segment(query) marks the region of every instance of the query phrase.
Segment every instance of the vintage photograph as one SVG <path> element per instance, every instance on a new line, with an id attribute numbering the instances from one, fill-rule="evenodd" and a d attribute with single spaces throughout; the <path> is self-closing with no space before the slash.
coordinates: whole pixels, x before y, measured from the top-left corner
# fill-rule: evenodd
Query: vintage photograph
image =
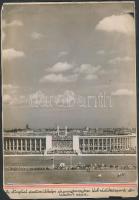
<path id="1" fill-rule="evenodd" d="M 8 3 L 3 5 L 2 10 L 1 30 L 2 38 L 2 85 L 3 117 L 3 139 L 4 177 L 3 181 L 5 190 L 10 197 L 27 198 L 45 198 L 85 197 L 130 196 L 137 196 L 137 186 L 137 131 L 136 102 L 136 66 L 135 21 L 134 2 L 117 2 L 63 3 L 58 3 Z"/>

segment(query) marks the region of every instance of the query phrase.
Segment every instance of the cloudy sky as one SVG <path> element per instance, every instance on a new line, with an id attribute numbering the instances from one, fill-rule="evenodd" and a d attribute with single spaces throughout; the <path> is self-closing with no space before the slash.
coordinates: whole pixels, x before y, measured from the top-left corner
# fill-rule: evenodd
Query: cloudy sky
<path id="1" fill-rule="evenodd" d="M 135 127 L 135 68 L 134 19 L 132 14 L 135 6 L 131 3 L 113 3 L 73 4 L 38 4 L 34 5 L 18 4 L 4 5 L 2 13 L 2 50 L 3 90 L 3 101 L 4 123 L 5 128 L 22 127 L 27 123 L 33 128 L 55 127 L 58 123 L 60 126 L 79 127 L 89 126 L 90 127 Z M 112 108 L 80 108 L 75 106 L 71 109 L 66 108 L 62 109 L 56 108 L 33 107 L 25 103 L 28 97 L 41 94 L 47 96 L 63 94 L 66 92 L 86 97 L 92 95 L 99 95 L 100 91 L 112 96 Z"/>

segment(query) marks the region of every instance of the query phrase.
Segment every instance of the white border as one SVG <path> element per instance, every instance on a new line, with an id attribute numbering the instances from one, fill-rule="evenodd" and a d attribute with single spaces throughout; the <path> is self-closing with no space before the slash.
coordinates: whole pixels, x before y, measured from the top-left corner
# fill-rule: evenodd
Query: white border
<path id="1" fill-rule="evenodd" d="M 26 5 L 24 6 L 31 5 L 63 5 L 61 4 L 69 5 L 67 4 L 72 5 L 76 4 L 77 5 L 82 4 L 80 5 L 91 4 L 122 4 L 126 3 L 131 4 L 134 6 L 134 15 L 136 16 L 136 15 L 135 8 L 135 1 L 103 1 L 97 2 L 99 1 L 96 1 L 92 2 L 18 2 L 12 3 L 14 2 L 3 3 L 1 10 L 1 82 L 2 106 L 2 145 L 3 163 L 3 186 L 5 185 L 4 178 L 4 148 L 3 150 L 4 142 L 4 138 L 3 133 L 4 135 L 3 117 L 3 70 L 2 53 L 2 18 L 2 13 L 5 5 Z M 135 83 L 136 99 L 136 161 L 137 167 L 136 171 L 137 175 L 137 179 L 136 183 L 138 186 L 138 152 L 137 150 L 138 148 L 137 124 L 137 88 L 136 71 L 136 17 L 135 17 L 134 21 L 135 23 L 135 32 L 134 36 L 135 40 L 134 42 L 135 47 L 134 52 L 135 50 L 135 77 L 136 85 Z M 103 156 L 106 154 L 97 154 L 97 156 Z M 127 154 L 128 157 L 129 156 L 134 155 L 132 154 Z M 115 156 L 119 156 L 117 153 Z M 125 156 L 126 156 L 125 154 L 120 154 Z M 21 155 L 17 155 L 15 156 L 20 156 Z M 115 155 L 109 154 L 113 156 Z M 70 156 L 72 156 L 71 153 Z M 105 155 L 108 156 L 108 154 Z M 61 156 L 63 155 L 58 155 Z M 14 156 L 16 155 L 12 155 Z M 25 156 L 27 156 L 26 154 Z"/>

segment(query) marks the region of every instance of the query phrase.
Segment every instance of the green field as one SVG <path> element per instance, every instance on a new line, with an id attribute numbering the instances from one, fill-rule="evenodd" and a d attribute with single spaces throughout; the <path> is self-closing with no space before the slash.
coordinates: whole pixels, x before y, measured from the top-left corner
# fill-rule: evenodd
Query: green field
<path id="1" fill-rule="evenodd" d="M 131 171 L 125 172 L 125 175 L 120 177 L 116 176 L 118 175 L 118 171 L 101 171 L 101 173 L 102 177 L 100 178 L 98 177 L 99 171 L 90 172 L 84 171 L 74 171 L 56 170 L 48 170 L 50 171 L 34 172 L 6 172 L 5 179 L 5 183 L 8 184 L 46 184 L 50 183 L 48 184 L 54 183 L 52 184 L 73 183 L 92 183 L 101 182 L 101 183 L 105 182 L 105 183 L 109 182 L 114 183 L 116 182 L 121 183 L 134 182 L 136 179 L 136 175 L 135 171 Z"/>
<path id="2" fill-rule="evenodd" d="M 83 164 L 89 164 L 93 163 L 102 164 L 102 163 L 107 164 L 123 165 L 127 165 L 131 164 L 136 165 L 136 156 L 117 156 L 119 155 L 114 156 L 108 155 L 109 156 L 68 156 L 64 155 L 66 156 L 54 156 L 54 159 L 55 165 L 59 164 L 62 162 L 63 162 L 68 165 L 71 164 L 71 157 L 72 157 L 72 163 L 75 165 L 79 163 L 80 162 Z M 53 156 L 7 156 L 9 157 L 4 157 L 4 165 L 7 166 L 44 166 L 48 166 L 48 167 L 52 165 L 52 162 Z"/>
<path id="3" fill-rule="evenodd" d="M 119 174 L 120 170 L 116 170 L 112 169 L 114 170 L 96 170 L 88 172 L 85 170 L 54 170 L 32 171 L 9 171 L 5 170 L 4 180 L 5 184 L 29 184 L 33 183 L 40 184 L 46 183 L 44 184 L 51 183 L 87 183 L 106 182 L 104 183 L 111 182 L 124 183 L 130 182 L 134 182 L 136 179 L 136 171 L 134 170 L 130 170 L 124 171 L 124 176 L 122 176 L 118 177 L 118 172 Z M 55 166 L 60 164 L 60 163 L 64 162 L 67 166 L 71 164 L 71 160 L 72 160 L 72 164 L 75 165 L 79 163 L 79 162 L 83 164 L 92 164 L 96 163 L 96 164 L 117 165 L 132 165 L 130 164 L 136 165 L 136 157 L 134 156 L 78 156 L 73 156 L 72 158 L 69 156 L 57 156 L 55 157 L 54 158 L 54 162 Z M 37 167 L 42 166 L 52 168 L 53 162 L 52 157 L 42 156 L 23 156 L 25 157 L 18 156 L 10 157 L 10 156 L 4 158 L 4 164 L 6 167 L 9 166 L 28 166 Z M 97 176 L 101 173 L 101 177 Z"/>

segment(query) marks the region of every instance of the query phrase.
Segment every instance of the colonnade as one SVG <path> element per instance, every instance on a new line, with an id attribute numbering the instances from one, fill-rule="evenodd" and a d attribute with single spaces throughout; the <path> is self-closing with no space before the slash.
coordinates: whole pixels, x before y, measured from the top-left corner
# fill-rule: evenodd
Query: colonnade
<path id="1" fill-rule="evenodd" d="M 9 137 L 5 137 L 4 140 L 4 150 L 7 151 L 28 152 L 33 152 L 33 151 L 37 152 L 41 152 L 45 150 L 46 150 L 46 138 L 21 138 L 11 137 L 13 138 Z"/>
<path id="2" fill-rule="evenodd" d="M 95 138 L 91 137 L 93 138 L 80 138 L 79 141 L 79 148 L 80 150 L 85 152 L 86 151 L 113 151 L 122 150 L 126 150 L 130 148 L 132 148 L 132 140 L 131 142 L 132 138 L 130 137 L 125 137 L 121 136 L 123 137 L 107 137 L 103 138 L 103 137 L 98 138 L 100 137 Z"/>

